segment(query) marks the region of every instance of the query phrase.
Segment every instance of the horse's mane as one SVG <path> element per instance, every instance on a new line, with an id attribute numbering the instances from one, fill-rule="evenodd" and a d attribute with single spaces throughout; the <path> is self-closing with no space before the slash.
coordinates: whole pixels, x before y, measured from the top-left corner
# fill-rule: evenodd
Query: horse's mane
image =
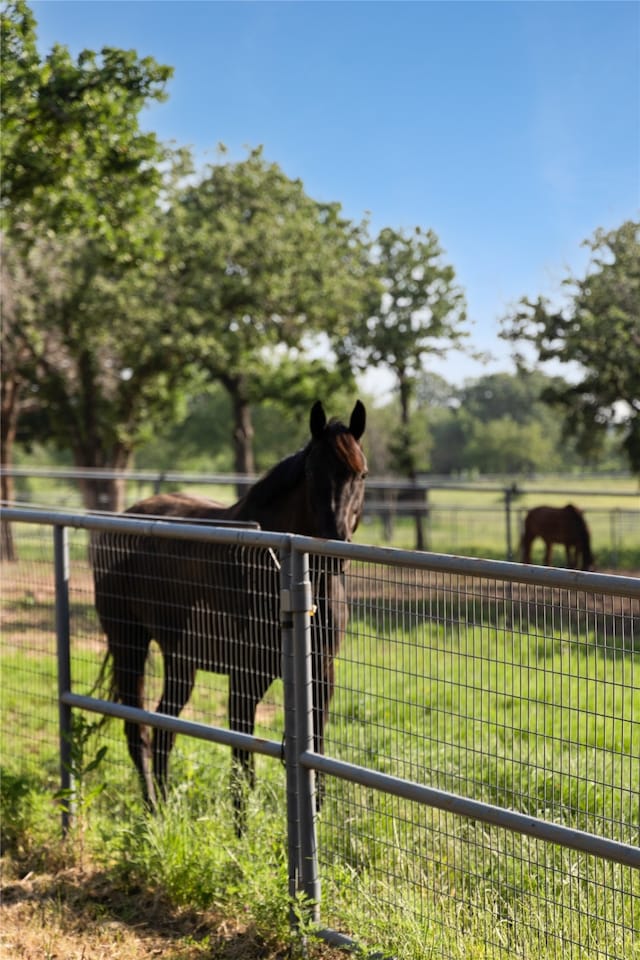
<path id="1" fill-rule="evenodd" d="M 572 504 L 568 504 L 564 509 L 572 516 L 580 542 L 579 546 L 582 554 L 583 562 L 583 566 L 585 569 L 593 564 L 593 556 L 591 550 L 590 533 L 582 512 Z"/>
<path id="2" fill-rule="evenodd" d="M 279 462 L 252 486 L 236 506 L 245 508 L 265 508 L 277 497 L 282 497 L 295 489 L 303 479 L 307 457 L 314 440 L 310 440 L 305 447 Z M 347 426 L 337 419 L 333 417 L 326 425 L 324 434 L 330 442 L 337 457 L 345 463 L 353 472 L 360 473 L 365 469 L 366 463 L 363 452 Z"/>
<path id="3" fill-rule="evenodd" d="M 300 482 L 304 475 L 306 457 L 310 444 L 306 447 L 280 461 L 252 486 L 236 506 L 260 508 L 267 506 L 274 498 L 284 495 L 293 490 Z"/>

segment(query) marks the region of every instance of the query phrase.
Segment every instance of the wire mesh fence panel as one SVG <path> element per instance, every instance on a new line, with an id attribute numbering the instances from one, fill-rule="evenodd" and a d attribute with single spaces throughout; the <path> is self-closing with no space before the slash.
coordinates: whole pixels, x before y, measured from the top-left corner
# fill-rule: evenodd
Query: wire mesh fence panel
<path id="1" fill-rule="evenodd" d="M 188 544 L 145 537 L 136 541 L 123 535 L 104 541 L 99 556 L 97 534 L 69 528 L 68 535 L 71 683 L 74 694 L 119 702 L 177 715 L 187 675 L 189 695 L 180 717 L 209 725 L 229 727 L 229 674 L 233 674 L 235 687 L 235 728 L 248 733 L 255 709 L 255 735 L 281 740 L 283 735 L 282 682 L 276 678 L 280 672 L 279 559 L 270 548 Z M 2 732 L 3 798 L 9 788 L 8 774 L 19 778 L 17 790 L 32 764 L 46 764 L 49 788 L 46 799 L 54 816 L 60 783 L 60 748 L 53 541 L 51 526 L 13 523 L 19 561 L 2 565 Z M 58 806 L 104 791 L 97 804 L 119 811 L 139 808 L 143 797 L 122 721 L 74 708 L 71 732 L 73 797 L 58 797 Z M 230 794 L 231 768 L 230 749 L 180 734 L 171 753 L 169 790 L 209 786 L 211 792 Z M 269 789 L 283 795 L 284 779 L 280 765 L 263 756 L 256 758 L 258 778 L 265 774 Z M 103 575 L 101 601 L 96 606 L 94 567 Z M 120 669 L 119 686 L 114 684 L 113 660 L 104 659 L 116 651 Z M 132 682 L 141 693 L 139 703 L 131 698 Z M 166 687 L 172 671 L 175 687 Z M 153 731 L 143 734 L 151 745 Z"/>
<path id="2" fill-rule="evenodd" d="M 28 779 L 33 771 L 46 769 L 46 776 L 53 784 L 57 781 L 59 766 L 56 635 L 55 628 L 55 586 L 52 558 L 52 534 L 50 526 L 15 525 L 14 534 L 18 558 L 15 562 L 3 562 L 1 566 L 2 602 L 0 609 L 2 634 L 1 643 L 2 657 L 0 695 L 1 699 L 2 759 L 3 774 L 20 782 L 22 777 Z"/>
<path id="3" fill-rule="evenodd" d="M 640 955 L 640 871 L 603 855 L 591 841 L 640 845 L 640 599 L 618 579 L 554 571 L 521 574 L 517 566 L 396 552 L 372 548 L 294 538 L 281 557 L 256 533 L 229 543 L 159 536 L 130 520 L 102 519 L 103 535 L 72 527 L 68 532 L 71 686 L 75 694 L 112 699 L 208 724 L 249 731 L 256 707 L 256 733 L 278 751 L 283 728 L 281 645 L 284 624 L 289 644 L 310 638 L 311 655 L 303 685 L 310 689 L 314 750 L 361 770 L 389 775 L 541 824 L 582 832 L 578 848 L 551 842 L 523 826 L 507 830 L 505 817 L 472 816 L 339 778 L 326 769 L 319 778 L 318 850 L 322 923 L 399 958 L 632 958 Z M 52 527 L 14 522 L 19 561 L 2 565 L 2 721 L 3 817 L 32 781 L 50 818 L 72 800 L 80 814 L 95 802 L 106 829 L 123 830 L 129 810 L 139 811 L 143 797 L 134 761 L 140 746 L 138 725 L 125 736 L 124 722 L 73 708 L 72 796 L 55 797 L 60 781 L 55 599 Z M 169 790 L 220 794 L 222 777 L 232 830 L 229 749 L 180 734 L 170 758 Z M 258 782 L 266 783 L 275 815 L 284 817 L 284 774 L 273 753 L 259 759 Z M 294 862 L 301 867 L 302 831 L 286 839 Z M 308 558 L 310 585 L 300 575 L 301 539 Z M 162 739 L 156 774 L 164 770 L 169 741 Z M 115 674 L 101 672 L 109 648 L 115 662 Z M 292 578 L 282 594 L 281 562 Z M 289 801 L 298 773 L 286 781 Z"/>
<path id="4" fill-rule="evenodd" d="M 338 780 L 332 787 L 323 810 L 319 841 L 323 889 L 323 921 L 339 929 L 357 930 L 360 943 L 384 955 L 411 960 L 423 957 L 439 957 L 460 960 L 473 957 L 508 959 L 514 957 L 568 958 L 632 958 L 638 955 L 638 901 L 640 890 L 638 871 L 507 831 Z"/>
<path id="5" fill-rule="evenodd" d="M 637 846 L 640 772 L 640 605 L 629 598 L 358 561 L 349 570 L 350 623 L 337 663 L 335 689 L 324 751 L 337 759 Z M 631 935 L 640 922 L 639 873 L 492 826 L 446 814 L 325 776 L 325 802 L 319 824 L 319 852 L 328 915 L 322 920 L 342 929 L 353 911 L 379 916 L 372 942 L 406 944 L 405 956 L 474 956 L 484 943 L 482 956 L 629 957 L 638 948 Z"/>
<path id="6" fill-rule="evenodd" d="M 439 505 L 431 509 L 428 519 L 428 528 L 429 548 L 435 551 L 457 553 L 468 555 L 484 555 L 488 550 L 495 551 L 496 555 L 505 556 L 506 546 L 506 521 L 504 504 L 494 506 L 467 508 L 456 506 Z"/>
<path id="7" fill-rule="evenodd" d="M 629 560 L 633 551 L 638 549 L 640 542 L 640 510 L 628 510 L 616 508 L 602 518 L 608 525 L 613 567 L 624 567 L 630 565 Z"/>
<path id="8" fill-rule="evenodd" d="M 112 695 L 125 705 L 148 709 L 246 733 L 255 733 L 280 740 L 283 729 L 282 685 L 280 680 L 279 559 L 270 548 L 199 543 L 140 536 L 102 534 L 96 537 L 92 546 L 95 575 L 95 601 L 100 625 L 111 657 Z M 139 770 L 143 762 L 136 752 L 147 751 L 156 778 L 164 784 L 174 737 L 161 731 L 151 737 L 134 724 L 126 725 L 129 751 Z M 180 750 L 175 752 L 179 770 L 202 764 L 210 748 L 179 740 Z"/>

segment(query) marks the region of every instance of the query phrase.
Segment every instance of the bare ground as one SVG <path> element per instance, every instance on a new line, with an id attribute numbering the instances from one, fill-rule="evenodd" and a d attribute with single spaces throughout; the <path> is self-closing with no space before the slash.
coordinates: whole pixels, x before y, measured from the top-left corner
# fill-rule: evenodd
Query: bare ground
<path id="1" fill-rule="evenodd" d="M 214 913 L 174 907 L 160 894 L 137 888 L 125 890 L 114 887 L 112 879 L 100 872 L 75 868 L 61 870 L 54 874 L 29 872 L 20 878 L 12 864 L 3 863 L 3 879 L 0 908 L 0 957 L 4 960 L 160 960 L 282 960 L 299 955 L 288 946 L 264 939 L 253 925 L 241 917 L 223 918 Z M 314 943 L 307 955 L 310 960 L 344 960 L 344 952 Z"/>

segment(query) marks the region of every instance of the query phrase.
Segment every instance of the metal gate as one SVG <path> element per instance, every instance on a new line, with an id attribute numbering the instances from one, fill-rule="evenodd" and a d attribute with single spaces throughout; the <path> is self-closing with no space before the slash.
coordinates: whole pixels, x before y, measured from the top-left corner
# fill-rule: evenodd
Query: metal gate
<path id="1" fill-rule="evenodd" d="M 62 786 L 69 788 L 69 730 L 73 708 L 127 719 L 284 760 L 286 770 L 287 842 L 290 898 L 303 893 L 316 927 L 328 942 L 350 946 L 354 939 L 397 956 L 631 957 L 638 951 L 640 762 L 640 583 L 637 579 L 331 542 L 251 530 L 11 509 L 3 512 L 7 521 L 53 527 Z M 74 689 L 72 659 L 74 620 L 70 597 L 68 531 L 115 531 L 120 536 L 251 548 L 277 557 L 282 662 L 284 747 L 279 731 L 257 737 L 206 723 L 129 707 Z M 325 598 L 314 593 L 311 570 L 335 568 L 345 568 L 350 623 L 337 656 L 335 687 L 322 755 L 314 749 L 313 644 L 314 616 Z M 318 777 L 322 779 L 324 800 L 320 816 L 315 813 Z M 88 557 L 77 550 L 74 563 L 87 565 Z"/>

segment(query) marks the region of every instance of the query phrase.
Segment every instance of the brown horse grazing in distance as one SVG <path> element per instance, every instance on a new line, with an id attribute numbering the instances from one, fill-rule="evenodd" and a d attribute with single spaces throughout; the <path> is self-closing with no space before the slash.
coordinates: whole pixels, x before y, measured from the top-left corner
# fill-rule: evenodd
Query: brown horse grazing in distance
<path id="1" fill-rule="evenodd" d="M 269 548 L 210 544 L 119 533 L 102 533 L 94 545 L 95 603 L 108 643 L 108 656 L 112 660 L 114 698 L 124 704 L 142 709 L 145 664 L 151 639 L 156 639 L 164 659 L 164 686 L 157 710 L 177 717 L 191 696 L 197 668 L 229 676 L 229 722 L 232 730 L 253 734 L 257 706 L 273 680 L 281 675 L 280 581 L 278 559 Z M 336 420 L 327 421 L 321 402 L 314 403 L 310 417 L 311 438 L 303 449 L 280 462 L 231 507 L 181 493 L 154 496 L 130 506 L 126 513 L 194 521 L 241 523 L 251 521 L 265 530 L 350 541 L 362 513 L 367 465 L 359 442 L 365 428 L 366 412 L 360 400 L 353 409 L 348 427 Z M 312 668 L 314 740 L 315 750 L 322 752 L 324 728 L 334 684 L 334 660 L 347 624 L 343 567 L 336 561 L 319 559 L 311 563 L 312 590 L 317 608 L 312 621 Z M 151 739 L 146 727 L 125 720 L 128 749 L 140 777 L 145 801 L 154 807 L 158 793 L 166 797 L 169 755 L 176 735 L 156 728 Z M 234 748 L 234 770 L 241 769 L 251 786 L 254 781 L 253 754 Z M 235 776 L 234 797 L 237 830 L 243 827 L 242 785 Z"/>
<path id="2" fill-rule="evenodd" d="M 531 563 L 531 544 L 538 536 L 545 541 L 545 555 L 544 564 L 550 566 L 553 543 L 564 544 L 566 552 L 567 567 L 576 569 L 579 563 L 581 570 L 592 570 L 595 562 L 591 549 L 590 534 L 582 512 L 570 503 L 562 508 L 543 506 L 531 509 L 526 516 L 521 544 L 522 548 L 522 559 L 524 563 Z"/>

